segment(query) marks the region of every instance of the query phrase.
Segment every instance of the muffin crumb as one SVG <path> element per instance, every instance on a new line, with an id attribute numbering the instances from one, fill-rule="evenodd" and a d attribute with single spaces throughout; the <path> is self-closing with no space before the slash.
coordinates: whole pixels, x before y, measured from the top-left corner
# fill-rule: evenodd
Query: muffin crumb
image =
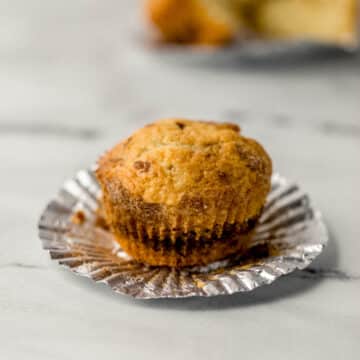
<path id="1" fill-rule="evenodd" d="M 82 210 L 78 210 L 73 214 L 71 218 L 71 222 L 74 224 L 79 225 L 83 224 L 86 220 L 86 218 L 85 214 Z"/>

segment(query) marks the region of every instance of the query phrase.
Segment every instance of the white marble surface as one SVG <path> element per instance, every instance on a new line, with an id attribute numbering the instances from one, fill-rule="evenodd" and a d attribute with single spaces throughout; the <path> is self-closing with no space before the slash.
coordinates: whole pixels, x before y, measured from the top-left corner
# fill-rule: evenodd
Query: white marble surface
<path id="1" fill-rule="evenodd" d="M 209 65 L 205 67 L 168 64 L 142 50 L 136 38 L 137 2 L 120 0 L 97 1 L 93 0 L 57 1 L 0 0 L 0 204 L 0 359 L 123 359 L 256 359 L 261 356 L 270 359 L 354 359 L 359 356 L 360 314 L 360 229 L 359 225 L 360 195 L 358 188 L 360 180 L 360 58 L 330 54 L 309 59 L 264 62 Z M 322 210 L 331 232 L 330 245 L 309 271 L 299 272 L 249 294 L 209 299 L 193 299 L 178 301 L 137 301 L 114 294 L 107 288 L 76 277 L 52 263 L 41 249 L 36 226 L 40 212 L 64 180 L 80 168 L 88 166 L 104 149 L 146 122 L 159 117 L 171 115 L 237 121 L 243 128 L 244 132 L 257 138 L 268 148 L 279 172 L 302 183 Z"/>

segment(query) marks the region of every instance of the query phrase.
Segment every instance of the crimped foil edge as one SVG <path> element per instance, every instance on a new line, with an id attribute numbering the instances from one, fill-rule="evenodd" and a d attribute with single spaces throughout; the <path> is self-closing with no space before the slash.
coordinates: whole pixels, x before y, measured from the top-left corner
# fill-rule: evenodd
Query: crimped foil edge
<path id="1" fill-rule="evenodd" d="M 39 234 L 44 249 L 49 251 L 51 258 L 75 273 L 109 285 L 115 292 L 142 299 L 167 298 L 179 298 L 195 296 L 205 296 L 226 295 L 252 290 L 263 285 L 270 284 L 278 278 L 297 269 L 304 269 L 321 253 L 328 240 L 328 234 L 320 212 L 314 209 L 309 198 L 298 185 L 289 182 L 277 174 L 273 176 L 271 193 L 253 240 L 253 246 L 269 242 L 279 249 L 277 255 L 272 255 L 256 263 L 244 266 L 234 257 L 202 267 L 185 268 L 180 270 L 163 267 L 152 267 L 137 263 L 126 255 L 108 231 L 95 226 L 97 209 L 100 190 L 91 170 L 82 170 L 73 179 L 66 182 L 56 198 L 50 202 L 39 221 Z M 71 219 L 74 213 L 79 210 L 84 212 L 86 220 L 83 224 L 74 224 Z"/>

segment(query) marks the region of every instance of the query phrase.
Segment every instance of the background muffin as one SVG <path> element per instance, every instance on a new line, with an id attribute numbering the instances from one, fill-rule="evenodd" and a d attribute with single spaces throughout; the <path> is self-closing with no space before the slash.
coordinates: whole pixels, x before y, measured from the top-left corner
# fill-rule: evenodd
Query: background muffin
<path id="1" fill-rule="evenodd" d="M 254 30 L 259 34 L 266 37 L 273 38 L 295 39 L 298 38 L 315 40 L 327 43 L 337 43 L 353 45 L 357 42 L 357 36 L 358 0 L 271 0 L 257 0 L 253 12 L 253 22 Z"/>
<path id="2" fill-rule="evenodd" d="M 147 0 L 146 15 L 160 32 L 164 40 L 181 43 L 214 44 L 225 44 L 240 36 L 245 37 L 253 36 L 263 38 L 312 40 L 327 43 L 342 44 L 350 46 L 357 44 L 358 8 L 358 0 Z"/>
<path id="3" fill-rule="evenodd" d="M 221 258 L 244 247 L 246 242 L 246 236 L 253 227 L 260 215 L 270 188 L 270 181 L 272 168 L 270 159 L 262 147 L 254 140 L 241 136 L 237 125 L 174 119 L 167 119 L 148 125 L 123 142 L 114 147 L 100 159 L 97 174 L 104 196 L 104 206 L 107 220 L 124 249 L 137 259 L 151 264 L 178 266 L 208 263 Z"/>
<path id="4" fill-rule="evenodd" d="M 237 9 L 239 1 L 246 1 L 244 0 L 147 0 L 145 9 L 147 16 L 160 32 L 164 40 L 173 42 L 184 43 L 213 44 L 223 44 L 229 42 L 235 37 L 240 24 Z"/>

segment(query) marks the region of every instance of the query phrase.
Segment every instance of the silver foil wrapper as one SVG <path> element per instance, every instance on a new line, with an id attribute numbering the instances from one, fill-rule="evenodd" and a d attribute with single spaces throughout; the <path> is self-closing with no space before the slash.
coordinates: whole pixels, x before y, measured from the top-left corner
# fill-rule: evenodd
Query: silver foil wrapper
<path id="1" fill-rule="evenodd" d="M 245 256 L 233 256 L 207 266 L 178 269 L 163 267 L 152 267 L 136 262 L 124 252 L 108 230 L 99 223 L 98 211 L 101 192 L 92 170 L 83 170 L 78 172 L 74 178 L 65 182 L 55 199 L 50 202 L 39 220 L 39 233 L 43 248 L 50 253 L 51 258 L 75 273 L 109 285 L 115 292 L 143 299 L 225 295 L 252 290 L 260 286 L 271 283 L 278 278 L 295 270 L 307 267 L 322 251 L 328 240 L 327 231 L 319 212 L 314 209 L 307 194 L 297 185 L 276 174 L 272 179 L 272 188 L 248 252 Z"/>

